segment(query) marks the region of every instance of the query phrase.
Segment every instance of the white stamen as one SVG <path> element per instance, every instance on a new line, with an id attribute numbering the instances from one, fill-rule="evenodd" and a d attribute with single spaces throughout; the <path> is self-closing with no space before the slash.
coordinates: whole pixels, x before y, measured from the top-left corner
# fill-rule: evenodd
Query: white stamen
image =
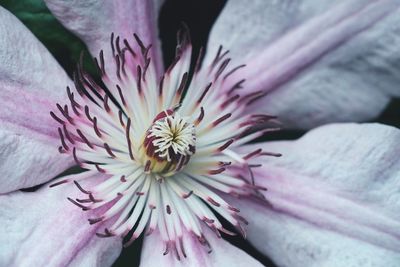
<path id="1" fill-rule="evenodd" d="M 170 148 L 173 150 L 174 154 L 178 154 L 182 155 L 189 156 L 193 154 L 190 149 L 191 147 L 195 147 L 196 137 L 195 132 L 195 128 L 193 124 L 188 122 L 184 118 L 180 117 L 178 113 L 174 114 L 176 115 L 166 117 L 156 121 L 150 128 L 148 137 L 155 137 L 155 140 L 151 142 L 157 149 L 154 151 L 162 158 L 166 158 L 167 161 L 171 162 Z"/>
<path id="2" fill-rule="evenodd" d="M 186 256 L 181 241 L 184 229 L 194 234 L 202 245 L 208 246 L 202 231 L 203 224 L 208 226 L 219 235 L 218 231 L 226 231 L 213 210 L 234 226 L 241 229 L 238 210 L 231 206 L 220 196 L 219 192 L 235 195 L 250 195 L 258 197 L 257 187 L 245 179 L 233 166 L 240 167 L 257 158 L 261 153 L 245 158 L 234 152 L 234 148 L 263 134 L 254 127 L 261 121 L 262 115 L 243 116 L 244 104 L 218 88 L 224 85 L 225 70 L 218 71 L 227 55 L 220 50 L 212 64 L 205 66 L 194 74 L 190 85 L 186 85 L 191 56 L 191 47 L 188 43 L 180 44 L 179 61 L 165 73 L 162 85 L 154 78 L 158 76 L 145 48 L 139 42 L 137 46 L 121 47 L 118 60 L 107 62 L 110 66 L 106 71 L 104 65 L 100 66 L 105 87 L 97 86 L 96 94 L 92 89 L 93 83 L 88 84 L 88 75 L 79 67 L 78 76 L 79 90 L 69 95 L 70 101 L 69 113 L 61 108 L 51 114 L 61 125 L 59 131 L 61 142 L 60 152 L 71 154 L 80 166 L 89 170 L 85 173 L 67 177 L 51 186 L 74 182 L 86 197 L 79 199 L 68 199 L 83 210 L 105 208 L 102 216 L 89 220 L 92 224 L 109 219 L 115 222 L 99 236 L 106 237 L 114 235 L 124 236 L 132 229 L 133 233 L 128 245 L 147 229 L 148 234 L 157 228 L 169 250 L 176 250 L 176 255 Z M 97 176 L 98 171 L 106 179 L 92 187 L 85 190 L 77 181 Z M 117 73 L 107 73 L 114 65 Z M 186 97 L 181 99 L 185 88 Z"/>

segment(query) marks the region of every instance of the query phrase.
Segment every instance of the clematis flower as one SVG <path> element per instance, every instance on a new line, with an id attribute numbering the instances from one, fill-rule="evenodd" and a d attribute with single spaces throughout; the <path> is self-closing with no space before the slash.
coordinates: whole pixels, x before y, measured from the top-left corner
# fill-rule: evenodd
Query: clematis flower
<path id="1" fill-rule="evenodd" d="M 398 129 L 380 124 L 333 124 L 312 130 L 299 140 L 247 144 L 266 132 L 260 128 L 276 114 L 289 127 L 306 129 L 332 121 L 362 121 L 378 115 L 391 98 L 398 95 L 398 53 L 388 41 L 399 37 L 396 31 L 400 2 L 393 0 L 369 1 L 254 1 L 250 2 L 229 1 L 212 30 L 204 61 L 200 58 L 191 74 L 191 47 L 188 32 L 180 32 L 176 60 L 164 71 L 156 28 L 157 14 L 162 3 L 157 1 L 47 1 L 47 6 L 61 22 L 84 41 L 97 62 L 102 81 L 96 81 L 79 66 L 72 82 L 46 50 L 20 22 L 4 9 L 0 9 L 1 50 L 0 55 L 1 187 L 0 206 L 1 266 L 110 266 L 120 253 L 124 236 L 127 245 L 146 231 L 141 259 L 141 266 L 218 266 L 262 266 L 257 260 L 220 238 L 222 234 L 247 233 L 248 240 L 280 266 L 397 266 L 400 261 L 399 183 L 400 175 L 396 168 L 400 134 Z M 56 175 L 77 164 L 87 171 L 52 180 Z M 50 182 L 35 192 L 24 192 L 17 189 Z M 230 49 L 228 54 L 220 45 Z"/>

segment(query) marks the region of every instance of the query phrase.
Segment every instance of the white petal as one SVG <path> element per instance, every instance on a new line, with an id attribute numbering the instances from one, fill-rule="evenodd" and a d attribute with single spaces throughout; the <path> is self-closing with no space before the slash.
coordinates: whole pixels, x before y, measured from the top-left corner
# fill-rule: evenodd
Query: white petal
<path id="1" fill-rule="evenodd" d="M 133 33 L 136 33 L 146 45 L 152 44 L 151 55 L 153 63 L 154 61 L 159 74 L 163 66 L 157 28 L 159 10 L 164 0 L 141 1 L 139 0 L 132 0 L 126 1 L 122 0 L 114 1 L 73 1 L 45 0 L 46 4 L 51 11 L 61 22 L 64 26 L 79 36 L 85 42 L 93 56 L 98 57 L 100 50 L 110 50 L 110 37 L 112 32 L 121 38 L 121 42 L 125 38 L 132 43 L 133 37 Z M 110 57 L 106 62 L 109 60 L 115 60 Z M 106 57 L 111 54 L 105 53 Z"/>
<path id="2" fill-rule="evenodd" d="M 350 266 L 374 266 L 397 267 L 400 262 L 400 173 L 398 169 L 400 145 L 400 131 L 392 127 L 376 124 L 340 124 L 321 127 L 308 133 L 297 141 L 265 143 L 255 145 L 269 151 L 278 151 L 283 153 L 283 157 L 265 160 L 262 168 L 255 172 L 257 184 L 269 188 L 264 194 L 270 205 L 263 205 L 248 201 L 234 201 L 241 210 L 242 215 L 249 220 L 248 239 L 262 252 L 268 255 L 280 266 L 298 267 L 302 266 L 319 267 Z M 253 150 L 254 146 L 246 149 Z"/>
<path id="3" fill-rule="evenodd" d="M 48 112 L 55 108 L 56 103 L 66 98 L 65 87 L 71 82 L 66 74 L 47 50 L 28 30 L 21 22 L 6 10 L 0 7 L 0 137 L 0 193 L 6 192 L 25 187 L 36 185 L 47 181 L 70 166 L 72 161 L 58 154 L 57 149 L 59 143 L 57 131 L 58 123 L 53 120 Z"/>
<path id="4" fill-rule="evenodd" d="M 365 0 L 322 1 L 318 0 L 292 1 L 283 0 L 275 1 L 254 0 L 250 1 L 231 0 L 227 4 L 212 30 L 209 43 L 207 61 L 211 60 L 220 43 L 231 51 L 236 62 L 248 64 L 245 68 L 241 69 L 231 76 L 232 80 L 246 79 L 242 92 L 263 92 L 268 94 L 250 107 L 250 111 L 265 112 L 279 116 L 287 127 L 308 129 L 328 122 L 343 121 L 363 121 L 371 119 L 380 114 L 392 97 L 400 97 L 399 81 L 399 70 L 400 54 L 397 48 L 400 38 L 398 26 L 400 22 L 400 2 L 396 0 L 371 1 Z"/>
<path id="5" fill-rule="evenodd" d="M 72 183 L 52 188 L 44 187 L 35 192 L 30 193 L 22 192 L 16 192 L 0 196 L 0 234 L 1 238 L 0 247 L 0 266 L 110 266 L 118 256 L 121 250 L 122 243 L 120 238 L 100 238 L 94 235 L 96 231 L 101 231 L 102 224 L 89 225 L 87 218 L 96 216 L 96 212 L 84 212 L 68 201 L 66 197 L 82 197 L 80 192 Z M 100 177 L 93 177 L 92 182 L 102 178 Z"/>

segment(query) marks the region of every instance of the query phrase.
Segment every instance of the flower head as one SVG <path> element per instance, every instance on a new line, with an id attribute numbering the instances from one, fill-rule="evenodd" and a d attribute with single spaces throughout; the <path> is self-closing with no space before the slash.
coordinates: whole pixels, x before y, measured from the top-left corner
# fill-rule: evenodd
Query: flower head
<path id="1" fill-rule="evenodd" d="M 258 114 L 243 116 L 242 112 L 248 102 L 252 100 L 252 95 L 241 96 L 237 91 L 239 82 L 224 94 L 218 89 L 228 76 L 243 66 L 229 66 L 228 53 L 220 49 L 211 65 L 197 66 L 190 75 L 191 46 L 188 33 L 185 29 L 179 35 L 176 59 L 161 78 L 157 77 L 151 59 L 148 55 L 151 45 L 145 46 L 136 34 L 134 44 L 125 39 L 121 45 L 119 37 L 111 37 L 114 62 L 105 62 L 102 51 L 97 61 L 103 82 L 96 82 L 80 66 L 75 76 L 75 91 L 68 89 L 69 103 L 65 105 L 57 104 L 58 112 L 51 112 L 51 116 L 61 124 L 58 130 L 61 141 L 60 152 L 72 154 L 77 164 L 88 171 L 80 174 L 81 180 L 96 172 L 104 173 L 109 177 L 92 188 L 83 188 L 76 177 L 74 181 L 63 180 L 52 185 L 68 182 L 74 182 L 81 191 L 88 196 L 84 199 L 68 199 L 83 210 L 95 209 L 106 206 L 106 210 L 100 217 L 88 219 L 91 224 L 109 220 L 113 221 L 104 233 L 97 234 L 103 237 L 118 235 L 125 236 L 132 231 L 129 243 L 136 239 L 146 228 L 149 234 L 158 227 L 169 252 L 171 246 L 175 249 L 177 257 L 186 255 L 180 241 L 182 237 L 181 225 L 196 236 L 201 244 L 207 244 L 200 224 L 205 224 L 219 236 L 221 232 L 235 234 L 225 228 L 215 214 L 219 214 L 244 234 L 241 224 L 247 221 L 239 215 L 239 210 L 224 200 L 218 193 L 223 192 L 236 196 L 245 195 L 259 195 L 256 190 L 263 189 L 233 170 L 235 166 L 246 166 L 251 176 L 251 165 L 247 164 L 248 159 L 265 155 L 260 148 L 245 156 L 230 150 L 264 134 L 258 126 L 274 117 Z"/>

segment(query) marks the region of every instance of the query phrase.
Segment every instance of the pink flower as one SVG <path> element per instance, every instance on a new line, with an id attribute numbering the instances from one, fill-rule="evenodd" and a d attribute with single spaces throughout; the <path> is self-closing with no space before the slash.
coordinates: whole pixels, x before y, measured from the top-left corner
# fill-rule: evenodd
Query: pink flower
<path id="1" fill-rule="evenodd" d="M 85 42 L 97 62 L 103 83 L 97 83 L 79 67 L 72 82 L 40 43 L 8 12 L 1 8 L 0 97 L 0 159 L 1 186 L 0 207 L 0 266 L 110 266 L 119 254 L 124 236 L 128 244 L 146 231 L 141 259 L 142 266 L 262 266 L 258 261 L 219 237 L 221 233 L 234 234 L 225 228 L 234 225 L 239 233 L 247 232 L 248 240 L 280 266 L 397 266 L 400 261 L 399 174 L 396 170 L 400 132 L 393 127 L 376 124 L 333 124 L 312 130 L 299 140 L 247 144 L 264 133 L 259 127 L 274 118 L 263 113 L 275 114 L 289 127 L 306 129 L 329 122 L 368 120 L 378 115 L 392 97 L 399 96 L 397 68 L 399 57 L 389 40 L 398 40 L 399 2 L 394 0 L 368 1 L 344 1 L 332 4 L 328 1 L 274 1 L 229 1 L 212 31 L 205 58 L 189 79 L 191 46 L 187 32 L 181 32 L 176 62 L 164 72 L 155 22 L 161 3 L 145 1 L 48 1 L 47 5 L 58 19 Z M 58 174 L 76 164 L 89 171 L 53 179 Z M 50 181 L 48 185 L 30 193 L 17 190 Z M 221 217 L 230 222 L 227 226 L 219 221 Z M 278 156 L 277 151 L 285 156 L 278 158 L 263 156 Z M 229 55 L 220 45 L 230 49 Z"/>

